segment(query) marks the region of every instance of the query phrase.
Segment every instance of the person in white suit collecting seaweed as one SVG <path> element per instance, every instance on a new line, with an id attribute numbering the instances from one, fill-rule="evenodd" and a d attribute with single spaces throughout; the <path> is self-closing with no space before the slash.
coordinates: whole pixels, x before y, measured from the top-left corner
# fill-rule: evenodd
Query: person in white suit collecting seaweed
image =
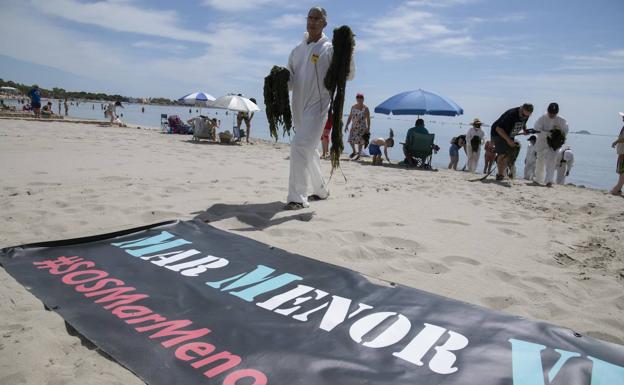
<path id="1" fill-rule="evenodd" d="M 307 31 L 302 42 L 294 48 L 289 57 L 288 68 L 290 75 L 289 87 L 292 91 L 292 111 L 295 134 L 291 143 L 289 186 L 286 209 L 293 210 L 304 208 L 309 206 L 308 200 L 320 200 L 325 199 L 330 195 L 327 186 L 321 175 L 319 155 L 317 148 L 330 107 L 331 97 L 329 91 L 325 88 L 324 80 L 331 63 L 333 54 L 333 45 L 322 30 L 327 26 L 327 13 L 322 7 L 314 7 L 309 10 L 307 18 Z M 349 80 L 353 78 L 355 73 L 354 62 L 351 59 L 351 66 L 348 76 Z"/>

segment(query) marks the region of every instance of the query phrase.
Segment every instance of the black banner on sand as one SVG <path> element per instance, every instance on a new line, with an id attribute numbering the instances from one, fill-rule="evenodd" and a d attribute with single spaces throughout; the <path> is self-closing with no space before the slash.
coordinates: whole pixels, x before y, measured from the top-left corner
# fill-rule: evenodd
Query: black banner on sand
<path id="1" fill-rule="evenodd" d="M 214 228 L 199 221 L 169 223 L 102 236 L 8 248 L 1 250 L 0 261 L 9 273 L 89 340 L 150 384 L 307 385 L 403 384 L 408 385 L 624 385 L 624 347 L 575 334 L 570 330 L 493 311 L 402 286 L 378 286 L 356 272 L 300 256 Z"/>

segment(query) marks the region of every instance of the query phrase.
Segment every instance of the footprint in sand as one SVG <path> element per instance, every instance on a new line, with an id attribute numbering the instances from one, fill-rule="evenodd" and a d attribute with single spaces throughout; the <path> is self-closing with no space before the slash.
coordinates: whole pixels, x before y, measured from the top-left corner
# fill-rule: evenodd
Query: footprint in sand
<path id="1" fill-rule="evenodd" d="M 405 226 L 405 224 L 397 222 L 375 222 L 371 223 L 371 226 L 376 227 L 395 227 L 393 226 L 401 227 Z"/>
<path id="2" fill-rule="evenodd" d="M 415 260 L 408 262 L 409 266 L 421 272 L 429 274 L 443 274 L 448 272 L 451 270 L 446 266 L 437 262 L 433 262 L 423 259 Z"/>
<path id="3" fill-rule="evenodd" d="M 482 263 L 476 260 L 468 257 L 458 256 L 447 256 L 442 258 L 443 261 L 447 264 L 452 266 L 458 264 L 466 264 L 476 266 L 482 265 L 480 264 Z"/>
<path id="4" fill-rule="evenodd" d="M 511 226 L 515 226 L 519 225 L 519 223 L 513 222 L 504 221 L 494 220 L 486 220 L 487 223 L 503 225 Z"/>
<path id="5" fill-rule="evenodd" d="M 470 224 L 465 222 L 444 219 L 439 218 L 434 220 L 437 221 L 435 222 L 446 224 L 453 224 L 465 226 L 470 226 Z"/>
<path id="6" fill-rule="evenodd" d="M 492 297 L 486 297 L 481 299 L 482 303 L 489 308 L 496 310 L 503 310 L 509 307 L 518 303 L 514 297 L 496 296 Z"/>
<path id="7" fill-rule="evenodd" d="M 398 250 L 402 249 L 419 250 L 419 251 L 425 248 L 418 242 L 402 238 L 394 237 L 380 237 L 379 239 L 381 243 L 385 246 Z"/>
<path id="8" fill-rule="evenodd" d="M 510 229 L 502 228 L 498 228 L 496 229 L 507 235 L 512 236 L 512 237 L 521 239 L 526 237 L 525 235 L 518 232 L 514 231 Z"/>

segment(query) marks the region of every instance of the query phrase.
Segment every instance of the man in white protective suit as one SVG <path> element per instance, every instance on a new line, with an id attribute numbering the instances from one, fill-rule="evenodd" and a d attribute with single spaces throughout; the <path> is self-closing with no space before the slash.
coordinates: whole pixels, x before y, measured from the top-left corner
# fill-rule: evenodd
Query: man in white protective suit
<path id="1" fill-rule="evenodd" d="M 529 142 L 525 159 L 524 179 L 529 180 L 533 180 L 535 173 L 535 169 L 537 156 L 536 145 L 536 141 L 537 139 L 535 135 L 531 135 L 528 140 Z"/>
<path id="2" fill-rule="evenodd" d="M 569 146 L 564 146 L 557 152 L 556 159 L 556 173 L 557 171 L 556 179 L 556 183 L 561 185 L 565 184 L 565 179 L 569 174 L 574 164 L 574 156 Z"/>
<path id="3" fill-rule="evenodd" d="M 535 182 L 545 184 L 549 187 L 553 185 L 556 163 L 555 159 L 558 149 L 551 148 L 548 143 L 548 138 L 551 134 L 551 131 L 557 128 L 563 131 L 566 136 L 568 133 L 568 125 L 565 119 L 559 116 L 558 117 L 559 107 L 557 103 L 550 103 L 546 113 L 537 120 L 534 125 L 534 129 L 539 131 L 536 146 L 537 156 L 535 172 Z"/>
<path id="4" fill-rule="evenodd" d="M 307 18 L 307 31 L 302 42 L 294 48 L 289 57 L 288 69 L 290 73 L 289 87 L 292 91 L 292 111 L 295 134 L 291 143 L 289 186 L 286 209 L 293 210 L 304 208 L 309 206 L 308 200 L 320 200 L 325 199 L 330 195 L 327 186 L 321 175 L 320 156 L 317 149 L 324 125 L 327 119 L 331 96 L 324 84 L 324 78 L 330 66 L 333 54 L 333 47 L 331 42 L 322 30 L 327 26 L 327 18 L 326 11 L 320 7 L 314 7 L 309 10 Z M 355 71 L 354 62 L 352 57 L 348 80 L 353 79 Z"/>
<path id="5" fill-rule="evenodd" d="M 478 165 L 480 154 L 481 148 L 484 142 L 485 133 L 481 127 L 483 123 L 476 117 L 471 124 L 472 127 L 467 131 L 466 136 L 466 141 L 465 148 L 467 155 L 467 171 L 475 173 Z M 475 139 L 476 136 L 479 139 Z"/>

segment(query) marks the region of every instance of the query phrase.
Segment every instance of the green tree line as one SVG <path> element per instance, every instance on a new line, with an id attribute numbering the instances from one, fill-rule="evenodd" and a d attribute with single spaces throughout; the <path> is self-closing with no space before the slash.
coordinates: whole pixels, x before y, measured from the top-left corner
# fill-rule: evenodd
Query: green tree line
<path id="1" fill-rule="evenodd" d="M 97 93 L 82 91 L 68 91 L 62 88 L 54 87 L 51 90 L 39 87 L 42 97 L 46 98 L 65 99 L 81 99 L 95 100 L 116 101 L 129 102 L 131 98 L 116 94 L 112 95 L 101 93 Z M 13 87 L 19 90 L 20 93 L 27 95 L 32 86 L 14 82 L 9 80 L 6 81 L 0 78 L 0 86 L 4 86 Z M 177 102 L 164 98 L 155 98 L 150 100 L 154 104 L 177 104 Z"/>

